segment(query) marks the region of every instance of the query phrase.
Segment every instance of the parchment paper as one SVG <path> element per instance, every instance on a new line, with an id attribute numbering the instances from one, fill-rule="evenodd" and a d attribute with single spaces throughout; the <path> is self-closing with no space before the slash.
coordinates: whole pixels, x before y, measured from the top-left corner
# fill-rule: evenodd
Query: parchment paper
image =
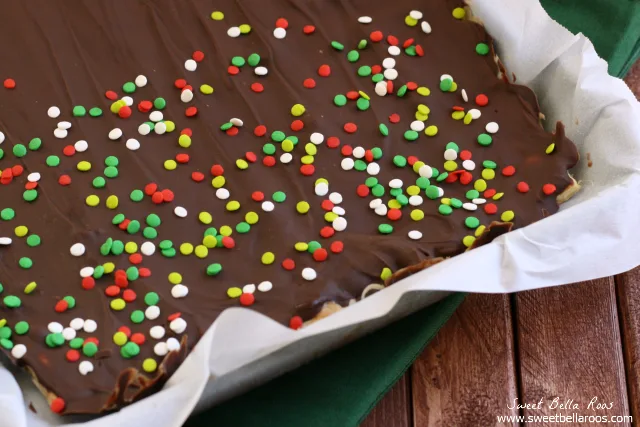
<path id="1" fill-rule="evenodd" d="M 471 6 L 475 15 L 481 19 L 497 42 L 498 53 L 509 71 L 515 73 L 518 83 L 529 85 L 536 92 L 550 128 L 560 119 L 566 126 L 567 135 L 578 145 L 582 160 L 572 173 L 582 183 L 582 190 L 561 208 L 559 213 L 529 226 L 504 235 L 490 244 L 451 259 L 412 276 L 324 320 L 299 331 L 292 331 L 255 312 L 240 308 L 227 309 L 208 330 L 196 348 L 162 391 L 116 413 L 84 424 L 88 427 L 138 427 L 148 425 L 159 427 L 179 427 L 192 411 L 242 392 L 306 361 L 444 297 L 448 291 L 488 292 L 512 292 L 576 282 L 619 273 L 631 269 L 640 263 L 640 252 L 637 248 L 640 232 L 640 107 L 623 81 L 607 75 L 607 64 L 598 57 L 589 41 L 581 35 L 574 35 L 549 18 L 536 0 L 472 0 Z M 0 427 L 40 427 L 63 422 L 50 414 L 43 399 L 23 374 L 0 367 Z M 38 416 L 25 408 L 32 401 L 38 411 Z M 587 168 L 587 152 L 594 163 Z"/>

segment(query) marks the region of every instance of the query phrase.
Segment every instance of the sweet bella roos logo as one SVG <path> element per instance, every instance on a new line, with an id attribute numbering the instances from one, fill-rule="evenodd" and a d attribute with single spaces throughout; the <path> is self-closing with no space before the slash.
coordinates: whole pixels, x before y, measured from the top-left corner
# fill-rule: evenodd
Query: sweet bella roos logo
<path id="1" fill-rule="evenodd" d="M 556 397 L 552 400 L 546 400 L 541 397 L 537 403 L 520 403 L 518 398 L 515 398 L 511 404 L 507 404 L 507 409 L 519 409 L 538 410 L 543 409 L 543 406 L 550 409 L 571 410 L 579 410 L 584 407 L 584 403 L 579 403 L 572 399 L 567 399 L 561 402 L 560 397 Z M 586 409 L 595 411 L 598 410 L 608 410 L 612 409 L 614 405 L 613 402 L 599 402 L 597 396 L 594 396 L 586 405 Z"/>

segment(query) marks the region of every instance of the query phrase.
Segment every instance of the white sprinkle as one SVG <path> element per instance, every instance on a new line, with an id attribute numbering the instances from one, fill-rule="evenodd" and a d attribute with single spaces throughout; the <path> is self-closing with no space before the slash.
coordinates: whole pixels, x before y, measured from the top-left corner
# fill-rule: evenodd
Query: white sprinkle
<path id="1" fill-rule="evenodd" d="M 154 320 L 158 318 L 160 315 L 160 308 L 157 306 L 153 305 L 146 308 L 145 313 L 145 317 L 150 320 Z"/>
<path id="2" fill-rule="evenodd" d="M 84 140 L 78 140 L 74 145 L 74 149 L 78 152 L 85 152 L 88 148 L 88 142 Z"/>
<path id="3" fill-rule="evenodd" d="M 149 241 L 145 241 L 140 247 L 141 253 L 146 256 L 150 256 L 154 254 L 156 250 L 156 247 L 154 243 Z"/>
<path id="4" fill-rule="evenodd" d="M 384 81 L 380 81 L 376 83 L 374 91 L 379 96 L 385 96 L 387 93 L 387 86 L 385 82 Z"/>
<path id="5" fill-rule="evenodd" d="M 346 210 L 343 208 L 339 206 L 334 206 L 331 211 L 336 214 L 342 216 L 346 214 Z"/>
<path id="6" fill-rule="evenodd" d="M 418 172 L 421 177 L 430 178 L 432 177 L 433 173 L 433 169 L 428 165 L 424 165 L 420 167 Z"/>
<path id="7" fill-rule="evenodd" d="M 187 71 L 195 71 L 197 68 L 197 63 L 196 61 L 192 59 L 188 59 L 187 61 L 186 59 L 184 66 Z"/>
<path id="8" fill-rule="evenodd" d="M 408 232 L 408 237 L 413 240 L 418 240 L 422 238 L 422 234 L 420 231 L 416 230 L 413 230 Z"/>
<path id="9" fill-rule="evenodd" d="M 343 217 L 337 217 L 332 223 L 332 227 L 337 231 L 344 231 L 347 227 L 347 220 Z"/>
<path id="10" fill-rule="evenodd" d="M 325 182 L 321 182 L 313 188 L 314 192 L 315 190 L 316 196 L 326 196 L 329 191 L 329 185 Z"/>
<path id="11" fill-rule="evenodd" d="M 477 210 L 477 205 L 476 205 L 472 203 L 468 203 L 468 202 L 463 204 L 462 208 L 466 210 L 473 211 Z"/>
<path id="12" fill-rule="evenodd" d="M 353 157 L 359 159 L 364 157 L 366 153 L 366 151 L 363 147 L 359 146 L 358 146 L 354 148 L 352 152 Z"/>
<path id="13" fill-rule="evenodd" d="M 235 38 L 240 36 L 241 34 L 240 28 L 238 27 L 230 27 L 227 32 L 228 36 Z"/>
<path id="14" fill-rule="evenodd" d="M 481 113 L 480 110 L 476 109 L 472 109 L 467 112 L 471 114 L 472 119 L 477 119 L 481 117 Z"/>
<path id="15" fill-rule="evenodd" d="M 75 338 L 76 336 L 76 330 L 70 327 L 63 329 L 62 334 L 65 340 L 68 341 L 69 341 Z"/>
<path id="16" fill-rule="evenodd" d="M 78 366 L 79 373 L 84 376 L 94 371 L 94 366 L 91 361 L 86 360 L 81 362 Z"/>
<path id="17" fill-rule="evenodd" d="M 13 347 L 11 351 L 11 355 L 16 359 L 20 359 L 26 355 L 27 351 L 27 347 L 22 344 L 18 344 Z"/>
<path id="18" fill-rule="evenodd" d="M 472 198 L 472 203 L 478 205 L 486 203 L 486 199 L 482 198 L 474 198 L 473 200 Z"/>
<path id="19" fill-rule="evenodd" d="M 403 184 L 403 181 L 397 178 L 393 178 L 389 183 L 389 186 L 392 188 L 402 188 Z"/>
<path id="20" fill-rule="evenodd" d="M 353 169 L 354 167 L 355 162 L 354 161 L 352 158 L 345 158 L 341 161 L 341 165 L 342 169 L 346 171 L 349 170 Z"/>
<path id="21" fill-rule="evenodd" d="M 157 325 L 152 327 L 151 327 L 149 331 L 149 335 L 154 339 L 158 340 L 163 338 L 165 335 L 165 331 L 166 331 L 164 327 Z"/>
<path id="22" fill-rule="evenodd" d="M 47 115 L 51 118 L 55 118 L 59 117 L 61 112 L 59 108 L 56 106 L 51 106 L 47 111 Z"/>
<path id="23" fill-rule="evenodd" d="M 124 101 L 126 106 L 131 107 L 133 104 L 133 98 L 129 96 L 125 96 L 120 100 Z"/>
<path id="24" fill-rule="evenodd" d="M 441 187 L 437 187 L 438 191 L 438 197 L 442 197 L 444 195 L 444 191 Z"/>
<path id="25" fill-rule="evenodd" d="M 181 93 L 180 98 L 183 103 L 188 103 L 192 101 L 194 96 L 192 91 L 188 89 L 181 91 Z"/>
<path id="26" fill-rule="evenodd" d="M 41 174 L 37 172 L 32 172 L 27 176 L 27 180 L 30 182 L 38 182 L 41 178 Z"/>
<path id="27" fill-rule="evenodd" d="M 444 74 L 440 76 L 440 81 L 442 81 L 446 79 L 449 79 L 453 81 L 453 77 L 451 75 L 447 74 Z"/>
<path id="28" fill-rule="evenodd" d="M 396 63 L 395 59 L 390 57 L 386 58 L 385 58 L 382 63 L 383 68 L 388 69 L 392 69 L 395 67 Z"/>
<path id="29" fill-rule="evenodd" d="M 423 122 L 419 120 L 415 120 L 410 124 L 410 128 L 415 131 L 418 132 L 422 132 L 420 131 L 424 130 L 425 126 L 424 122 Z"/>
<path id="30" fill-rule="evenodd" d="M 260 283 L 257 288 L 260 292 L 266 292 L 270 291 L 273 287 L 273 286 L 272 282 L 268 281 L 264 281 Z"/>
<path id="31" fill-rule="evenodd" d="M 171 321 L 169 326 L 171 330 L 177 334 L 181 334 L 182 333 L 186 330 L 187 326 L 187 323 L 183 318 L 179 317 Z"/>
<path id="32" fill-rule="evenodd" d="M 80 270 L 80 276 L 84 278 L 91 276 L 94 272 L 94 268 L 89 266 L 85 267 Z"/>
<path id="33" fill-rule="evenodd" d="M 273 34 L 276 39 L 284 39 L 286 36 L 286 30 L 283 28 L 279 27 L 274 29 Z"/>
<path id="34" fill-rule="evenodd" d="M 264 201 L 261 206 L 264 211 L 266 212 L 270 212 L 274 210 L 274 206 L 275 207 L 273 203 L 269 201 Z"/>
<path id="35" fill-rule="evenodd" d="M 94 333 L 97 329 L 98 325 L 95 321 L 91 319 L 88 319 L 84 321 L 83 329 L 85 333 Z"/>
<path id="36" fill-rule="evenodd" d="M 162 120 L 163 120 L 163 113 L 160 111 L 155 110 L 157 111 L 152 111 L 149 115 L 149 120 L 153 122 L 158 122 Z"/>
<path id="37" fill-rule="evenodd" d="M 52 322 L 48 324 L 47 329 L 52 333 L 62 333 L 64 329 L 63 325 L 57 322 Z"/>
<path id="38" fill-rule="evenodd" d="M 368 174 L 373 176 L 377 175 L 380 171 L 380 169 L 381 169 L 379 164 L 375 162 L 372 162 L 368 164 L 366 170 Z"/>
<path id="39" fill-rule="evenodd" d="M 467 93 L 465 89 L 462 89 L 461 91 L 461 95 L 462 97 L 464 102 L 468 102 L 468 98 Z"/>
<path id="40" fill-rule="evenodd" d="M 456 160 L 457 158 L 457 151 L 453 149 L 449 148 L 451 149 L 446 149 L 444 153 L 444 159 L 450 161 Z"/>
<path id="41" fill-rule="evenodd" d="M 499 125 L 495 122 L 491 122 L 487 124 L 485 129 L 486 129 L 487 132 L 492 134 L 496 133 L 499 129 Z"/>
<path id="42" fill-rule="evenodd" d="M 243 126 L 243 121 L 241 119 L 237 118 L 231 118 L 230 121 L 234 126 L 241 127 Z"/>
<path id="43" fill-rule="evenodd" d="M 154 347 L 154 353 L 158 356 L 162 357 L 166 355 L 168 352 L 168 348 L 166 343 L 164 342 L 158 342 Z"/>
<path id="44" fill-rule="evenodd" d="M 166 129 L 166 124 L 163 122 L 157 122 L 154 127 L 154 129 L 155 133 L 160 135 L 165 133 L 167 128 Z"/>
<path id="45" fill-rule="evenodd" d="M 382 204 L 378 206 L 374 209 L 374 211 L 375 213 L 380 216 L 384 216 L 386 215 L 388 210 L 386 205 Z"/>
<path id="46" fill-rule="evenodd" d="M 66 138 L 68 134 L 67 130 L 58 128 L 56 128 L 53 133 L 56 138 L 61 139 Z"/>
<path id="47" fill-rule="evenodd" d="M 386 79 L 389 80 L 393 81 L 394 80 L 398 77 L 398 73 L 397 70 L 393 69 L 386 69 L 383 74 Z"/>
<path id="48" fill-rule="evenodd" d="M 291 162 L 293 158 L 292 154 L 288 152 L 284 152 L 280 157 L 281 164 L 282 163 L 287 164 Z"/>
<path id="49" fill-rule="evenodd" d="M 187 215 L 187 211 L 184 207 L 178 206 L 174 209 L 174 214 L 179 217 L 182 218 L 186 217 Z"/>
<path id="50" fill-rule="evenodd" d="M 172 337 L 168 339 L 166 343 L 168 351 L 176 351 L 180 349 L 180 342 L 175 338 Z"/>
<path id="51" fill-rule="evenodd" d="M 257 75 L 262 76 L 267 75 L 268 71 L 266 67 L 262 66 L 259 66 L 255 68 L 254 73 Z"/>
<path id="52" fill-rule="evenodd" d="M 431 33 L 432 29 L 430 25 L 427 21 L 423 21 L 421 24 L 421 28 L 424 33 L 429 34 Z"/>
<path id="53" fill-rule="evenodd" d="M 378 198 L 370 201 L 369 206 L 372 209 L 374 209 L 383 204 L 382 199 Z"/>
<path id="54" fill-rule="evenodd" d="M 324 140 L 324 136 L 323 134 L 318 132 L 313 132 L 310 137 L 310 141 L 314 144 L 317 145 L 321 144 Z"/>
<path id="55" fill-rule="evenodd" d="M 180 284 L 177 284 L 172 287 L 171 292 L 172 296 L 177 299 L 186 297 L 188 295 L 189 291 L 188 287 L 184 285 Z"/>
<path id="56" fill-rule="evenodd" d="M 302 276 L 305 280 L 310 281 L 316 279 L 317 275 L 316 271 L 312 268 L 307 267 L 302 270 Z"/>
<path id="57" fill-rule="evenodd" d="M 137 87 L 144 87 L 147 85 L 148 81 L 148 79 L 143 75 L 138 75 L 135 80 L 134 82 Z"/>
<path id="58" fill-rule="evenodd" d="M 471 160 L 464 160 L 462 164 L 463 168 L 470 171 L 474 170 L 476 165 L 474 164 L 476 163 Z"/>
<path id="59" fill-rule="evenodd" d="M 409 197 L 409 204 L 412 206 L 418 206 L 422 204 L 423 202 L 423 198 L 419 195 L 414 195 Z"/>
<path id="60" fill-rule="evenodd" d="M 229 198 L 230 197 L 230 193 L 228 189 L 224 188 L 220 188 L 216 190 L 216 197 L 217 197 L 222 200 L 225 200 Z"/>
<path id="61" fill-rule="evenodd" d="M 389 46 L 388 51 L 389 54 L 395 56 L 396 56 L 400 55 L 401 51 L 399 47 L 397 46 Z"/>
<path id="62" fill-rule="evenodd" d="M 70 254 L 73 256 L 77 257 L 82 256 L 85 252 L 85 246 L 81 243 L 76 243 L 71 246 L 70 250 Z"/>
<path id="63" fill-rule="evenodd" d="M 146 123 L 142 123 L 138 128 L 138 131 L 140 135 L 148 135 L 150 132 L 151 131 L 151 127 L 147 124 Z"/>
<path id="64" fill-rule="evenodd" d="M 0 245 L 5 246 L 9 245 L 12 243 L 12 239 L 8 237 L 0 237 Z"/>
<path id="65" fill-rule="evenodd" d="M 81 318 L 74 318 L 74 319 L 70 321 L 69 326 L 75 330 L 78 331 L 84 328 L 85 321 Z"/>
<path id="66" fill-rule="evenodd" d="M 343 198 L 341 194 L 337 192 L 333 192 L 329 195 L 329 199 L 332 203 L 336 204 L 340 204 L 343 200 Z"/>
<path id="67" fill-rule="evenodd" d="M 255 293 L 256 289 L 256 288 L 255 284 L 248 284 L 244 286 L 243 285 L 242 292 L 244 293 L 251 294 Z"/>
<path id="68" fill-rule="evenodd" d="M 72 126 L 72 124 L 70 122 L 66 121 L 62 121 L 57 124 L 57 128 L 60 129 L 67 130 L 71 128 Z"/>
<path id="69" fill-rule="evenodd" d="M 114 128 L 109 132 L 108 137 L 111 140 L 116 140 L 120 138 L 123 134 L 122 130 L 119 128 Z"/>
<path id="70" fill-rule="evenodd" d="M 4 141 L 5 140 L 5 136 L 3 132 L 0 132 L 0 143 L 1 145 Z"/>
<path id="71" fill-rule="evenodd" d="M 138 150 L 140 147 L 140 142 L 135 139 L 131 138 L 127 140 L 125 146 L 126 144 L 127 149 L 134 151 Z"/>
<path id="72" fill-rule="evenodd" d="M 412 10 L 409 14 L 410 17 L 416 20 L 418 20 L 422 19 L 423 15 L 424 14 L 420 11 L 416 10 Z"/>
<path id="73" fill-rule="evenodd" d="M 362 16 L 358 18 L 358 22 L 362 24 L 368 24 L 372 22 L 374 20 L 369 16 Z"/>

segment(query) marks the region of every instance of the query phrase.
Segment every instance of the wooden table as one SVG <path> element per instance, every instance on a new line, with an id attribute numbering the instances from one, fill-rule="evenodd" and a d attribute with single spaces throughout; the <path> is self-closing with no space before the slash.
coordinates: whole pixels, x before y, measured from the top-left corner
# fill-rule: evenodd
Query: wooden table
<path id="1" fill-rule="evenodd" d="M 525 292 L 513 295 L 469 295 L 450 320 L 427 347 L 411 368 L 374 409 L 362 425 L 366 427 L 400 427 L 525 425 L 516 421 L 498 422 L 497 416 L 539 416 L 556 414 L 590 416 L 631 415 L 640 424 L 640 268 L 617 276 L 569 285 Z M 640 98 L 640 60 L 625 80 Z M 580 409 L 550 409 L 556 396 L 559 404 L 571 399 Z M 537 403 L 543 399 L 540 409 L 513 409 L 515 398 L 520 402 Z M 612 409 L 588 409 L 588 404 L 595 396 L 598 403 L 612 403 Z M 602 425 L 593 421 L 573 424 L 550 424 L 540 421 L 525 424 L 529 426 L 556 425 Z M 624 421 L 612 425 L 630 426 L 632 422 Z"/>

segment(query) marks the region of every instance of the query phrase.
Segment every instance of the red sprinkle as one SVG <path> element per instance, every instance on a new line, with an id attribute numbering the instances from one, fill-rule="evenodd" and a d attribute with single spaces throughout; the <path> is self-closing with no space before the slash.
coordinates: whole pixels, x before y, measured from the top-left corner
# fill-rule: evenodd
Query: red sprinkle
<path id="1" fill-rule="evenodd" d="M 93 277 L 85 277 L 87 278 L 83 278 L 81 284 L 82 288 L 86 290 L 90 290 L 94 288 L 95 286 L 95 281 Z"/>
<path id="2" fill-rule="evenodd" d="M 393 93 L 394 87 L 393 81 L 389 80 L 386 82 L 387 88 L 387 93 L 389 94 Z"/>
<path id="3" fill-rule="evenodd" d="M 374 42 L 380 42 L 383 38 L 383 33 L 380 31 L 374 31 L 370 33 L 370 40 Z"/>
<path id="4" fill-rule="evenodd" d="M 346 97 L 350 100 L 357 100 L 360 96 L 359 92 L 357 91 L 349 91 L 346 93 Z"/>
<path id="5" fill-rule="evenodd" d="M 132 112 L 131 108 L 128 106 L 122 106 L 118 111 L 118 116 L 121 118 L 125 119 L 131 116 Z"/>
<path id="6" fill-rule="evenodd" d="M 308 35 L 314 33 L 315 31 L 315 26 L 311 25 L 307 25 L 303 27 L 303 32 Z"/>
<path id="7" fill-rule="evenodd" d="M 188 163 L 189 159 L 190 161 L 190 157 L 188 154 L 184 153 L 178 153 L 175 158 L 177 163 Z"/>
<path id="8" fill-rule="evenodd" d="M 364 157 L 367 162 L 371 162 L 374 160 L 373 153 L 371 150 L 367 149 L 365 152 L 365 157 Z"/>
<path id="9" fill-rule="evenodd" d="M 229 136 L 235 136 L 239 133 L 239 129 L 236 127 L 232 127 L 228 129 L 224 132 Z"/>
<path id="10" fill-rule="evenodd" d="M 351 122 L 347 122 L 349 123 L 345 123 L 344 128 L 345 132 L 350 133 L 355 133 L 357 130 L 357 125 Z"/>
<path id="11" fill-rule="evenodd" d="M 151 270 L 147 268 L 143 267 L 138 269 L 139 275 L 141 277 L 149 277 L 151 274 Z"/>
<path id="12" fill-rule="evenodd" d="M 155 204 L 160 204 L 164 202 L 164 197 L 162 193 L 163 192 L 155 192 L 152 196 L 152 202 Z"/>
<path id="13" fill-rule="evenodd" d="M 135 343 L 135 344 L 142 345 L 146 340 L 145 336 L 141 333 L 135 333 L 131 335 L 130 340 L 131 341 Z"/>
<path id="14" fill-rule="evenodd" d="M 105 92 L 105 97 L 110 100 L 116 100 L 118 97 L 117 93 L 111 90 L 109 90 Z"/>
<path id="15" fill-rule="evenodd" d="M 513 166 L 510 165 L 503 168 L 501 173 L 505 176 L 511 176 L 515 174 L 516 170 L 514 166 Z"/>
<path id="16" fill-rule="evenodd" d="M 363 197 L 363 198 L 369 195 L 370 191 L 369 187 L 364 184 L 359 184 L 361 185 L 358 185 L 356 192 L 358 196 Z"/>
<path id="17" fill-rule="evenodd" d="M 226 236 L 222 238 L 222 243 L 225 248 L 230 249 L 235 247 L 235 243 L 234 239 L 228 236 Z"/>
<path id="18" fill-rule="evenodd" d="M 15 165 L 11 167 L 11 171 L 12 171 L 14 177 L 17 177 L 23 174 L 24 168 L 20 165 Z"/>
<path id="19" fill-rule="evenodd" d="M 411 166 L 413 166 L 419 159 L 415 156 L 408 156 L 407 159 L 407 163 Z"/>
<path id="20" fill-rule="evenodd" d="M 328 199 L 324 199 L 321 204 L 321 208 L 326 211 L 330 211 L 334 208 L 334 204 Z"/>
<path id="21" fill-rule="evenodd" d="M 400 120 L 400 116 L 398 114 L 394 113 L 389 116 L 389 121 L 394 124 L 399 122 Z"/>
<path id="22" fill-rule="evenodd" d="M 192 59 L 196 61 L 196 62 L 200 62 L 204 59 L 205 55 L 202 51 L 195 51 L 192 55 Z"/>
<path id="23" fill-rule="evenodd" d="M 417 83 L 410 81 L 411 82 L 407 82 L 406 85 L 408 90 L 416 90 L 418 86 Z"/>
<path id="24" fill-rule="evenodd" d="M 294 316 L 290 319 L 289 323 L 289 327 L 292 329 L 296 330 L 300 329 L 303 325 L 303 321 L 301 317 L 299 316 Z"/>
<path id="25" fill-rule="evenodd" d="M 460 151 L 459 158 L 464 161 L 466 160 L 470 160 L 472 158 L 472 154 L 471 152 L 467 150 Z"/>
<path id="26" fill-rule="evenodd" d="M 55 310 L 57 313 L 61 313 L 66 311 L 68 308 L 68 302 L 65 300 L 61 300 L 57 302 L 55 306 Z"/>
<path id="27" fill-rule="evenodd" d="M 478 106 L 485 106 L 487 105 L 489 101 L 487 96 L 483 94 L 480 94 L 476 96 L 475 101 Z"/>
<path id="28" fill-rule="evenodd" d="M 517 189 L 520 193 L 527 193 L 529 190 L 529 186 L 526 182 L 522 181 L 518 183 L 516 187 Z"/>
<path id="29" fill-rule="evenodd" d="M 299 131 L 303 129 L 304 127 L 304 122 L 301 120 L 294 120 L 291 124 L 291 126 L 290 126 L 293 131 Z"/>
<path id="30" fill-rule="evenodd" d="M 57 397 L 51 402 L 50 407 L 51 411 L 58 414 L 63 412 L 65 408 L 66 404 L 64 400 L 64 399 Z"/>
<path id="31" fill-rule="evenodd" d="M 346 157 L 352 155 L 352 151 L 353 151 L 352 147 L 349 145 L 343 145 L 341 149 L 341 154 Z"/>
<path id="32" fill-rule="evenodd" d="M 335 229 L 329 226 L 324 226 L 320 231 L 320 233 L 321 237 L 326 238 L 332 237 L 335 233 Z"/>
<path id="33" fill-rule="evenodd" d="M 259 136 L 257 137 L 263 136 L 266 134 L 267 130 L 266 126 L 262 125 L 259 125 L 255 127 L 254 131 L 254 135 Z"/>
<path id="34" fill-rule="evenodd" d="M 174 200 L 174 193 L 169 189 L 165 189 L 161 192 L 163 196 L 165 202 L 170 202 Z"/>
<path id="35" fill-rule="evenodd" d="M 232 65 L 228 67 L 228 74 L 233 75 L 237 75 L 240 71 L 241 70 L 237 67 Z"/>
<path id="36" fill-rule="evenodd" d="M 167 318 L 169 322 L 170 322 L 176 319 L 181 317 L 181 312 L 176 312 L 171 314 Z"/>
<path id="37" fill-rule="evenodd" d="M 310 78 L 308 78 L 303 81 L 303 85 L 304 87 L 309 89 L 314 88 L 316 87 L 316 83 L 314 79 Z"/>
<path id="38" fill-rule="evenodd" d="M 393 209 L 393 208 L 388 210 L 387 215 L 388 218 L 393 221 L 399 220 L 402 216 L 402 212 L 398 209 Z"/>
<path id="39" fill-rule="evenodd" d="M 473 175 L 467 171 L 465 171 L 460 174 L 460 183 L 464 185 L 466 185 L 470 183 L 473 179 Z"/>
<path id="40" fill-rule="evenodd" d="M 323 64 L 318 69 L 318 74 L 323 77 L 327 77 L 331 74 L 331 70 L 329 65 Z"/>
<path id="41" fill-rule="evenodd" d="M 185 116 L 190 117 L 191 117 L 195 116 L 198 112 L 197 107 L 193 106 L 189 106 L 185 111 Z"/>
<path id="42" fill-rule="evenodd" d="M 121 291 L 119 286 L 114 285 L 112 285 L 105 288 L 105 294 L 110 297 L 114 297 L 120 294 Z"/>
<path id="43" fill-rule="evenodd" d="M 249 306 L 255 303 L 255 298 L 253 294 L 248 293 L 244 293 L 239 297 L 240 303 L 244 306 Z"/>
<path id="44" fill-rule="evenodd" d="M 326 145 L 330 148 L 336 148 L 340 146 L 340 141 L 338 137 L 332 136 L 326 140 Z"/>
<path id="45" fill-rule="evenodd" d="M 334 253 L 340 253 L 342 252 L 344 248 L 344 244 L 340 241 L 333 241 L 330 246 L 330 250 Z"/>
<path id="46" fill-rule="evenodd" d="M 397 46 L 399 43 L 399 42 L 398 38 L 392 35 L 388 35 L 390 36 L 387 36 L 387 43 L 393 46 Z"/>
<path id="47" fill-rule="evenodd" d="M 545 195 L 549 195 L 553 194 L 556 190 L 556 186 L 553 184 L 548 183 L 543 185 L 542 190 Z"/>
<path id="48" fill-rule="evenodd" d="M 289 25 L 288 21 L 284 18 L 280 18 L 278 19 L 277 19 L 275 24 L 276 28 L 280 28 L 287 29 Z"/>
<path id="49" fill-rule="evenodd" d="M 157 191 L 158 187 L 158 186 L 156 183 L 152 182 L 147 184 L 146 184 L 144 188 L 144 191 L 147 196 L 151 196 L 152 195 Z"/>
<path id="50" fill-rule="evenodd" d="M 261 93 L 264 91 L 264 87 L 261 83 L 255 82 L 256 83 L 252 83 L 251 86 L 250 85 L 252 91 L 257 93 Z"/>
<path id="51" fill-rule="evenodd" d="M 182 89 L 187 85 L 187 81 L 184 79 L 177 79 L 176 81 L 175 79 L 174 86 L 178 89 Z"/>
<path id="52" fill-rule="evenodd" d="M 453 183 L 457 181 L 458 181 L 459 177 L 460 174 L 454 173 L 449 173 L 445 179 L 445 182 L 449 183 Z M 462 172 L 461 170 L 460 172 Z"/>
<path id="53" fill-rule="evenodd" d="M 455 111 L 464 111 L 464 107 L 458 106 L 454 106 L 451 108 Z"/>
<path id="54" fill-rule="evenodd" d="M 204 180 L 205 177 L 203 173 L 199 172 L 195 171 L 197 172 L 192 172 L 191 176 L 192 180 L 196 182 L 200 182 Z"/>
<path id="55" fill-rule="evenodd" d="M 127 338 L 130 338 L 132 333 L 129 327 L 122 325 L 124 326 L 119 327 L 117 331 L 125 334 Z"/>
<path id="56" fill-rule="evenodd" d="M 185 85 L 182 89 L 182 91 L 189 90 L 193 92 L 193 87 L 190 85 L 189 84 Z"/>
<path id="57" fill-rule="evenodd" d="M 85 339 L 83 345 L 84 345 L 88 343 L 93 343 L 97 346 L 99 346 L 99 340 L 95 337 L 89 337 Z"/>
<path id="58" fill-rule="evenodd" d="M 270 167 L 274 166 L 276 164 L 276 160 L 275 157 L 271 156 L 265 156 L 263 159 L 263 165 Z"/>
<path id="59" fill-rule="evenodd" d="M 153 108 L 153 104 L 149 101 L 148 100 L 144 100 L 140 102 L 139 102 L 137 107 L 140 112 L 144 113 L 148 112 Z"/>
<path id="60" fill-rule="evenodd" d="M 72 156 L 74 155 L 76 151 L 73 145 L 68 145 L 63 148 L 63 154 L 68 157 Z"/>
<path id="61" fill-rule="evenodd" d="M 488 203 L 484 205 L 484 212 L 490 215 L 497 213 L 498 209 L 496 205 L 493 203 Z"/>
<path id="62" fill-rule="evenodd" d="M 180 135 L 186 135 L 190 137 L 192 136 L 192 130 L 189 128 L 183 128 L 185 129 L 181 130 Z"/>
<path id="63" fill-rule="evenodd" d="M 27 182 L 25 185 L 25 189 L 29 190 L 37 188 L 38 184 L 37 182 Z"/>
<path id="64" fill-rule="evenodd" d="M 377 74 L 382 73 L 382 66 L 377 64 L 371 67 L 372 73 L 373 74 Z"/>
<path id="65" fill-rule="evenodd" d="M 142 255 L 138 253 L 134 253 L 136 254 L 131 254 L 129 257 L 129 262 L 132 264 L 137 265 L 141 263 L 142 263 L 143 259 L 142 260 Z"/>
<path id="66" fill-rule="evenodd" d="M 415 48 L 416 48 L 416 51 L 417 55 L 421 57 L 424 56 L 424 50 L 421 45 L 417 44 Z"/>
<path id="67" fill-rule="evenodd" d="M 260 191 L 254 191 L 251 196 L 254 201 L 259 202 L 263 201 L 265 196 L 264 197 L 264 193 Z"/>
<path id="68" fill-rule="evenodd" d="M 71 349 L 67 351 L 65 356 L 68 362 L 75 362 L 79 360 L 80 358 L 80 352 L 74 349 Z"/>
<path id="69" fill-rule="evenodd" d="M 255 153 L 251 152 L 246 152 L 245 154 L 245 158 L 248 162 L 253 163 L 257 161 L 257 157 Z"/>
<path id="70" fill-rule="evenodd" d="M 132 220 L 126 219 L 123 222 L 118 225 L 118 227 L 122 230 L 126 230 L 131 221 Z"/>
<path id="71" fill-rule="evenodd" d="M 301 174 L 305 176 L 312 176 L 315 171 L 315 166 L 311 164 L 301 165 L 300 170 Z"/>
<path id="72" fill-rule="evenodd" d="M 312 256 L 314 260 L 318 262 L 322 262 L 326 260 L 328 257 L 328 253 L 326 249 L 322 248 L 318 248 L 313 252 Z"/>
<path id="73" fill-rule="evenodd" d="M 483 197 L 489 199 L 487 198 L 491 198 L 498 192 L 494 189 L 488 189 L 484 191 L 483 196 Z"/>
<path id="74" fill-rule="evenodd" d="M 402 45 L 404 49 L 405 49 L 412 45 L 413 44 L 415 40 L 412 38 L 408 38 L 410 39 L 405 40 Z"/>
<path id="75" fill-rule="evenodd" d="M 220 176 L 224 174 L 224 169 L 221 165 L 217 164 L 216 164 L 211 167 L 210 172 L 213 176 Z"/>
<path id="76" fill-rule="evenodd" d="M 290 271 L 294 269 L 295 269 L 295 264 L 294 260 L 290 259 L 291 258 L 286 258 L 282 263 L 282 267 L 286 270 Z"/>
<path id="77" fill-rule="evenodd" d="M 137 297 L 136 293 L 132 290 L 130 289 L 126 289 L 123 293 L 122 299 L 123 298 L 126 302 L 131 302 L 135 301 Z"/>

